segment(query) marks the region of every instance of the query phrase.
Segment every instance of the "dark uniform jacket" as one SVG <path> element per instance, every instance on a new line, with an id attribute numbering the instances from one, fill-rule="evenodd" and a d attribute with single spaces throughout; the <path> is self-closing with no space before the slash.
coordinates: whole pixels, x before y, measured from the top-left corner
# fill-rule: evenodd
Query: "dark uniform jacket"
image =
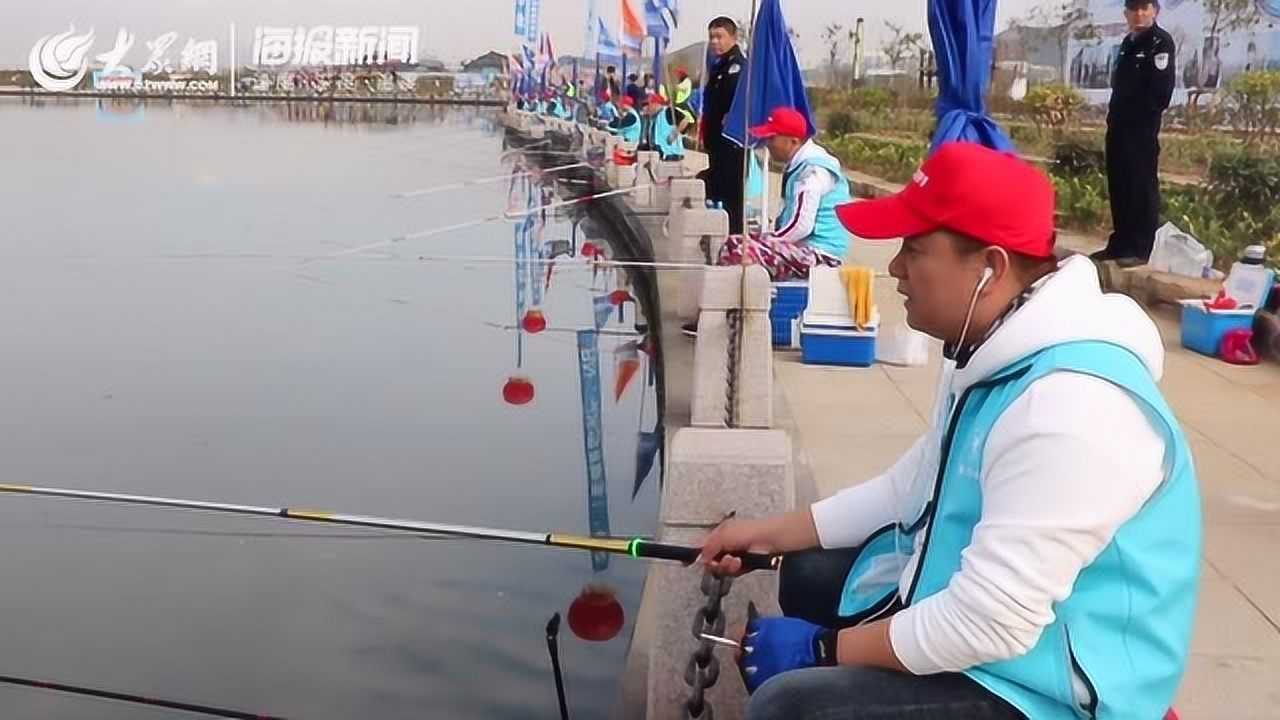
<path id="1" fill-rule="evenodd" d="M 1175 83 L 1176 52 L 1174 42 L 1169 33 L 1157 25 L 1138 34 L 1127 36 L 1121 45 L 1112 80 L 1112 93 L 1109 106 L 1108 125 L 1114 127 L 1120 125 L 1146 129 L 1158 128 L 1161 114 L 1169 106 Z"/>
<path id="2" fill-rule="evenodd" d="M 709 150 L 728 142 L 722 136 L 725 118 L 731 107 L 738 83 L 746 72 L 746 60 L 740 49 L 736 45 L 723 56 L 712 61 L 704 93 L 702 123 L 703 133 L 703 140 Z"/>

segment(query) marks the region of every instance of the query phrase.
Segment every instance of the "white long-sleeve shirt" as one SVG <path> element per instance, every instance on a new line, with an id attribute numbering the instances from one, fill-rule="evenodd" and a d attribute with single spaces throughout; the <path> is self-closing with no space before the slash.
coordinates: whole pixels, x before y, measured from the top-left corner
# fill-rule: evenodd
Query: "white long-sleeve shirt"
<path id="1" fill-rule="evenodd" d="M 821 199 L 835 188 L 835 180 L 828 171 L 816 167 L 811 167 L 802 171 L 795 184 L 796 201 L 796 211 L 785 227 L 779 228 L 770 234 L 779 241 L 794 243 L 808 239 L 813 233 Z M 797 152 L 788 165 L 787 172 L 791 171 L 812 154 L 821 150 L 812 140 L 808 140 Z"/>
<path id="2" fill-rule="evenodd" d="M 955 671 L 1024 654 L 1038 642 L 1042 629 L 1054 621 L 1054 604 L 1068 597 L 1079 574 L 1111 541 L 1120 526 L 1136 514 L 1164 480 L 1164 437 L 1132 395 L 1103 379 L 1060 371 L 1035 381 L 999 418 L 987 439 L 980 472 L 982 512 L 969 545 L 962 552 L 961 567 L 942 591 L 914 603 L 891 618 L 890 641 L 901 663 L 916 675 Z M 1093 265 L 1083 258 L 1070 260 L 981 346 L 965 368 L 953 371 L 945 384 L 954 395 L 1033 350 L 1074 339 L 1098 339 L 1125 345 L 1141 357 L 1158 380 L 1162 369 L 1163 346 L 1151 320 L 1127 298 L 1101 295 Z M 892 522 L 911 522 L 930 492 L 937 473 L 936 428 L 881 476 L 814 504 L 811 510 L 823 547 L 845 547 L 860 544 L 875 530 Z M 900 593 L 908 592 L 925 533 L 919 532 L 915 554 L 900 579 Z"/>

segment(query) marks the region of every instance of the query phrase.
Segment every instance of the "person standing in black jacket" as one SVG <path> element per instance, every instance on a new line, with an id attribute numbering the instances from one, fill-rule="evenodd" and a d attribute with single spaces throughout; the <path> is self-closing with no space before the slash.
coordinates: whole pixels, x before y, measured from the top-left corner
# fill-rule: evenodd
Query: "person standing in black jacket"
<path id="1" fill-rule="evenodd" d="M 1169 106 L 1175 83 L 1176 50 L 1172 36 L 1156 23 L 1160 8 L 1158 0 L 1126 0 L 1124 13 L 1130 32 L 1123 41 L 1115 64 L 1107 122 L 1106 153 L 1108 184 L 1113 221 L 1113 231 L 1105 249 L 1093 254 L 1094 260 L 1116 260 L 1124 264 L 1142 264 L 1150 257 L 1159 222 L 1160 198 L 1158 167 L 1160 147 L 1158 138 L 1164 110 Z"/>
<path id="2" fill-rule="evenodd" d="M 739 234 L 743 232 L 744 160 L 744 149 L 723 136 L 725 117 L 730 110 L 739 80 L 746 74 L 746 59 L 738 45 L 738 26 L 732 19 L 722 16 L 712 20 L 708 27 L 708 47 L 714 57 L 709 64 L 700 126 L 704 145 L 709 157 L 709 168 L 700 175 L 706 184 L 708 199 L 721 202 L 729 215 L 731 233 Z"/>

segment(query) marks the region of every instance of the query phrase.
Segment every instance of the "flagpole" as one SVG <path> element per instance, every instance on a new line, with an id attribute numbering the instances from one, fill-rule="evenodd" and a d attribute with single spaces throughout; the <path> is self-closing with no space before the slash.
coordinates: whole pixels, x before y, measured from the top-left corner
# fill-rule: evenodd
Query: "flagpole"
<path id="1" fill-rule="evenodd" d="M 742 228 L 744 235 L 748 235 L 746 191 L 751 168 L 752 154 L 749 132 L 752 106 L 752 63 L 749 56 L 746 62 L 746 106 L 744 114 L 743 142 L 744 152 L 742 183 L 742 193 L 743 199 L 741 211 Z M 758 7 L 758 0 L 752 0 L 749 21 L 748 35 L 750 42 L 748 49 L 748 53 L 753 53 L 757 50 L 754 46 L 754 32 L 756 25 L 756 15 Z M 767 195 L 767 170 L 765 174 Z M 743 253 L 744 260 L 747 253 Z"/>

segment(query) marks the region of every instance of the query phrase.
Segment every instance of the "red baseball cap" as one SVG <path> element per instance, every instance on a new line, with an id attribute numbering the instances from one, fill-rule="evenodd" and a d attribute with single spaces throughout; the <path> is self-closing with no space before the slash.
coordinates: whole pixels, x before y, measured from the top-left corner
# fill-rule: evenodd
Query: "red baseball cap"
<path id="1" fill-rule="evenodd" d="M 649 93 L 646 99 L 647 104 L 663 106 L 667 104 L 666 98 L 659 93 L 653 92 L 654 93 Z"/>
<path id="2" fill-rule="evenodd" d="M 810 136 L 808 122 L 804 114 L 792 108 L 784 107 L 773 110 L 764 124 L 750 128 L 750 132 L 755 138 L 764 139 L 776 136 L 790 137 L 804 140 Z"/>
<path id="3" fill-rule="evenodd" d="M 635 104 L 634 99 L 630 96 L 624 96 L 621 100 L 622 107 L 627 108 L 632 108 Z"/>
<path id="4" fill-rule="evenodd" d="M 837 217 L 850 232 L 862 239 L 883 240 L 920 235 L 942 229 L 951 230 L 987 244 L 1029 257 L 1046 259 L 1053 256 L 1055 239 L 1055 190 L 1049 178 L 1034 166 L 1012 155 L 969 142 L 953 142 L 945 145 L 925 162 L 902 191 L 890 197 L 841 205 L 836 208 Z"/>

